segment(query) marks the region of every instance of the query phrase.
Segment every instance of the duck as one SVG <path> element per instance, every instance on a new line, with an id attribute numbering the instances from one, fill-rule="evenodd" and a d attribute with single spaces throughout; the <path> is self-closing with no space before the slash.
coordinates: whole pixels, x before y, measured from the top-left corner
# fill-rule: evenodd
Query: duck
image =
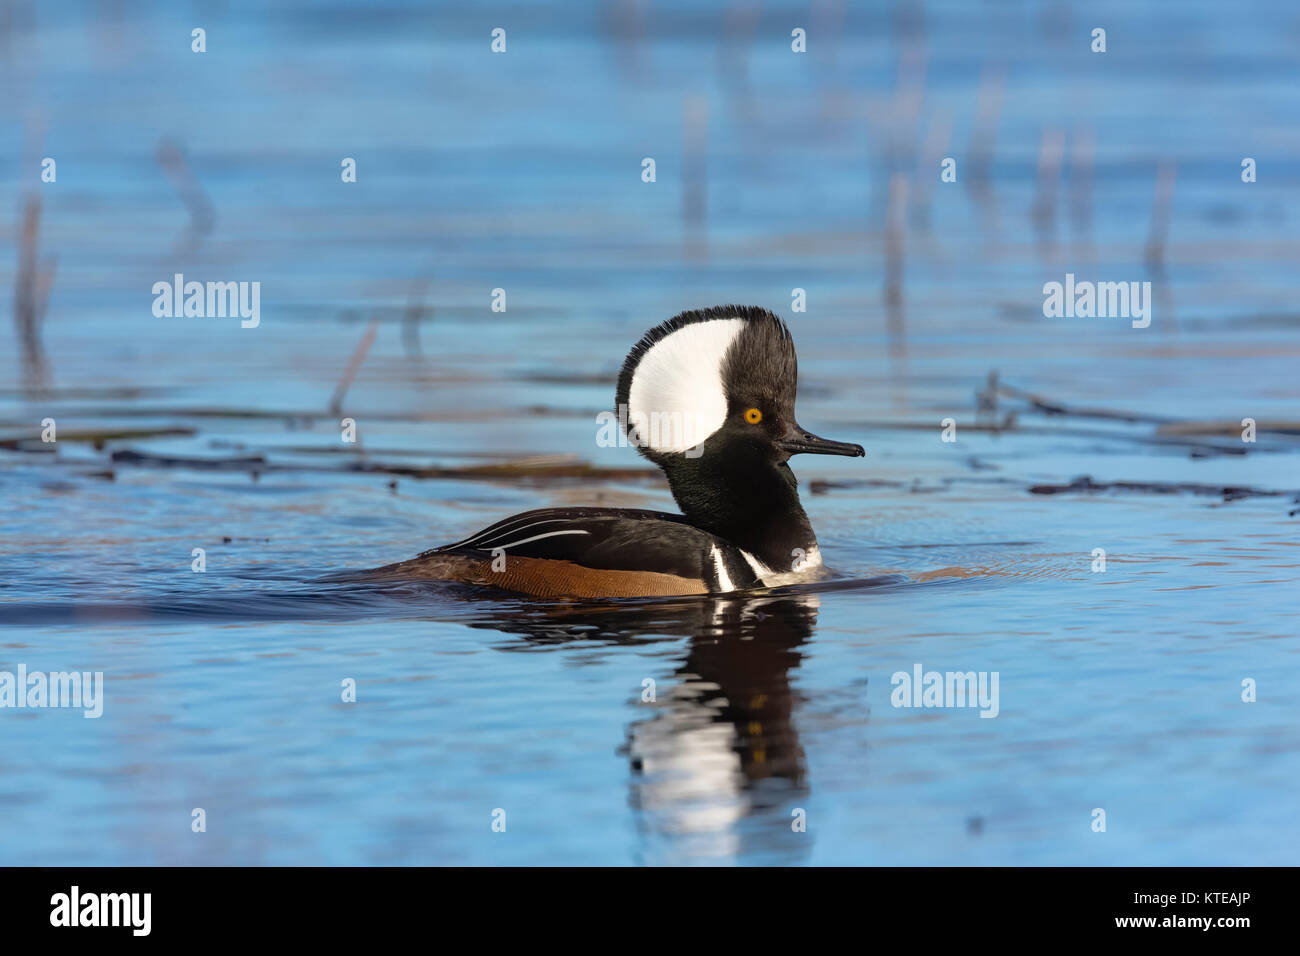
<path id="1" fill-rule="evenodd" d="M 682 312 L 650 330 L 631 348 L 618 375 L 614 412 L 603 416 L 616 421 L 625 441 L 662 470 L 680 513 L 609 507 L 549 507 L 518 513 L 457 541 L 376 570 L 389 575 L 454 582 L 545 598 L 614 598 L 728 594 L 816 581 L 830 577 L 788 461 L 796 454 L 864 457 L 862 445 L 822 438 L 802 428 L 795 419 L 797 356 L 790 330 L 778 315 L 761 307 L 729 305 Z"/>

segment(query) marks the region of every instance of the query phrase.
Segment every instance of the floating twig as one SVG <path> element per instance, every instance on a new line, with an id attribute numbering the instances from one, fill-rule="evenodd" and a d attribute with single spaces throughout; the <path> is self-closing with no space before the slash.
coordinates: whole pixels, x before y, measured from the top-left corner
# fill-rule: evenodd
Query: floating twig
<path id="1" fill-rule="evenodd" d="M 1031 211 L 1031 219 L 1037 231 L 1040 250 L 1048 250 L 1053 246 L 1055 237 L 1056 207 L 1056 196 L 1064 153 L 1065 135 L 1063 131 L 1055 129 L 1045 129 L 1042 134 L 1037 163 L 1036 192 Z"/>
<path id="2" fill-rule="evenodd" d="M 908 191 L 908 179 L 905 174 L 897 173 L 890 178 L 885 234 L 885 281 L 883 289 L 883 296 L 886 307 L 890 355 L 899 356 L 905 352 L 905 319 L 903 309 L 904 294 L 903 289 L 906 237 L 906 214 Z"/>
<path id="3" fill-rule="evenodd" d="M 1058 416 L 1095 419 L 1156 426 L 1154 430 L 1138 439 L 1152 444 L 1183 445 L 1190 448 L 1194 456 L 1213 454 L 1230 454 L 1243 455 L 1258 447 L 1241 441 L 1242 427 L 1241 421 L 1183 421 L 1136 411 L 1068 405 L 998 382 L 995 373 L 990 373 L 989 383 L 983 392 L 976 392 L 983 403 L 989 389 L 995 389 L 997 394 L 1022 400 L 1033 410 L 1050 417 Z M 1272 421 L 1255 423 L 1255 433 L 1279 436 L 1284 439 L 1300 435 L 1300 422 Z M 1187 441 L 1192 438 L 1212 438 L 1217 437 L 1234 439 L 1225 444 L 1202 441 Z"/>
<path id="4" fill-rule="evenodd" d="M 683 100 L 683 178 L 684 182 L 682 215 L 687 234 L 688 251 L 702 256 L 707 253 L 707 161 L 708 135 L 708 102 L 702 95 L 692 95 Z"/>
<path id="5" fill-rule="evenodd" d="M 646 29 L 644 3 L 640 0 L 614 0 L 607 8 L 608 14 L 607 25 L 618 47 L 619 52 L 616 61 L 630 79 L 636 80 L 643 75 L 644 60 L 642 52 L 645 43 Z"/>
<path id="6" fill-rule="evenodd" d="M 270 464 L 263 455 L 236 457 L 198 457 L 147 453 L 124 448 L 110 454 L 114 465 L 160 468 L 176 468 L 206 471 L 250 471 L 256 474 L 272 472 L 354 473 L 375 474 L 424 479 L 507 481 L 594 480 L 638 480 L 661 479 L 661 473 L 652 468 L 609 468 L 596 466 L 582 460 L 547 456 L 497 463 L 456 467 L 422 467 L 393 464 L 359 459 L 330 465 L 286 464 Z"/>
<path id="7" fill-rule="evenodd" d="M 1070 212 L 1073 229 L 1077 235 L 1086 236 L 1091 235 L 1092 213 L 1092 194 L 1095 160 L 1095 132 L 1087 125 L 1076 128 L 1070 152 Z"/>
<path id="8" fill-rule="evenodd" d="M 1088 407 L 1068 406 L 1063 403 L 1048 399 L 1000 382 L 996 387 L 1000 394 L 1026 401 L 1037 410 L 1049 415 L 1057 415 L 1115 420 L 1133 423 L 1140 422 L 1161 425 L 1175 420 L 1152 415 L 1144 412 L 1134 412 Z"/>
<path id="9" fill-rule="evenodd" d="M 419 280 L 413 284 L 410 296 L 402 318 L 402 342 L 408 354 L 418 356 L 422 354 L 419 335 L 421 323 L 426 315 L 431 315 L 433 310 L 423 302 L 429 286 L 428 280 Z"/>
<path id="10" fill-rule="evenodd" d="M 1146 249 L 1146 259 L 1151 268 L 1160 268 L 1164 262 L 1173 195 L 1176 177 L 1176 165 L 1172 162 L 1167 161 L 1161 163 L 1158 169 L 1151 217 L 1150 232 Z"/>
<path id="11" fill-rule="evenodd" d="M 932 199 L 940 171 L 940 165 L 948 150 L 952 127 L 951 116 L 945 111 L 941 111 L 930 119 L 926 137 L 919 155 L 916 184 L 911 207 L 913 221 L 924 231 L 929 231 L 932 219 L 931 209 Z"/>
<path id="12" fill-rule="evenodd" d="M 97 449 L 102 449 L 107 442 L 116 440 L 163 437 L 191 437 L 197 434 L 196 429 L 179 427 L 168 428 L 124 429 L 60 429 L 58 433 L 59 443 L 78 442 L 89 442 Z M 34 436 L 0 439 L 0 448 L 9 450 L 30 451 L 52 451 L 56 446 L 52 443 L 44 443 L 37 434 Z"/>
<path id="13" fill-rule="evenodd" d="M 722 37 L 717 49 L 718 53 L 717 66 L 719 73 L 720 86 L 732 92 L 739 98 L 741 111 L 748 117 L 753 107 L 749 63 L 756 30 L 761 13 L 760 5 L 752 0 L 733 0 L 724 12 Z"/>
<path id="14" fill-rule="evenodd" d="M 113 451 L 110 457 L 114 465 L 130 465 L 161 468 L 174 467 L 212 471 L 266 471 L 267 463 L 264 457 L 260 456 L 243 457 L 205 458 L 144 453 L 129 449 Z"/>
<path id="15" fill-rule="evenodd" d="M 15 283 L 13 313 L 16 331 L 23 357 L 23 377 L 25 390 L 38 393 L 43 392 L 49 384 L 49 365 L 44 350 L 42 333 L 54 271 L 54 260 L 48 260 L 43 268 L 38 262 L 38 242 L 41 213 L 41 199 L 33 195 L 28 197 L 24 210 L 19 247 L 19 257 Z"/>
<path id="16" fill-rule="evenodd" d="M 999 376 L 997 370 L 991 370 L 988 375 L 984 386 L 976 390 L 976 422 L 984 422 L 996 418 L 998 407 Z"/>
<path id="17" fill-rule="evenodd" d="M 1081 476 L 1066 484 L 1038 484 L 1028 488 L 1029 494 L 1050 495 L 1068 493 L 1090 493 L 1113 491 L 1159 494 L 1189 494 L 1203 496 L 1221 497 L 1225 502 L 1248 498 L 1300 496 L 1300 491 L 1262 489 L 1249 486 L 1223 485 L 1186 482 L 1122 481 L 1096 482 L 1089 476 Z"/>
<path id="18" fill-rule="evenodd" d="M 329 407 L 330 416 L 336 416 L 341 413 L 343 401 L 347 391 L 364 360 L 377 334 L 378 328 L 378 318 L 371 320 L 351 358 L 333 394 Z"/>
<path id="19" fill-rule="evenodd" d="M 907 203 L 909 181 L 906 175 L 897 172 L 890 178 L 885 228 L 885 249 L 886 253 L 884 299 L 887 305 L 900 306 L 903 301 L 903 283 L 905 262 L 906 228 L 905 214 Z"/>
<path id="20" fill-rule="evenodd" d="M 1240 421 L 1200 421 L 1178 421 L 1161 424 L 1157 430 L 1157 434 L 1173 436 L 1208 436 L 1240 438 L 1243 429 Z M 1300 436 L 1300 421 L 1264 421 L 1255 423 L 1256 433 L 1265 433 Z"/>
<path id="21" fill-rule="evenodd" d="M 184 246 L 195 246 L 212 231 L 215 221 L 215 213 L 213 205 L 199 183 L 182 148 L 171 140 L 161 140 L 156 149 L 156 158 L 190 214 L 190 222 L 180 244 Z"/>
<path id="22" fill-rule="evenodd" d="M 976 110 L 970 142 L 966 180 L 972 190 L 979 194 L 988 192 L 993 159 L 995 151 L 1005 89 L 1006 73 L 1005 67 L 999 66 L 986 67 L 981 74 L 977 96 Z"/>

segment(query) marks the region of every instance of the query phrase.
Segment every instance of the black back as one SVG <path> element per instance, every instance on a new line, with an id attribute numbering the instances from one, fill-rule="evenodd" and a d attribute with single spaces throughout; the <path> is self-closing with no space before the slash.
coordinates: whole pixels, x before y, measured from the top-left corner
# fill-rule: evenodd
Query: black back
<path id="1" fill-rule="evenodd" d="M 645 510 L 593 508 L 549 508 L 530 511 L 507 518 L 464 540 L 436 549 L 436 553 L 472 555 L 489 561 L 497 549 L 509 556 L 570 561 L 592 569 L 670 574 L 704 582 L 711 592 L 724 589 L 717 565 L 720 559 L 726 579 L 735 589 L 760 585 L 755 571 L 732 544 L 690 524 L 681 516 Z"/>

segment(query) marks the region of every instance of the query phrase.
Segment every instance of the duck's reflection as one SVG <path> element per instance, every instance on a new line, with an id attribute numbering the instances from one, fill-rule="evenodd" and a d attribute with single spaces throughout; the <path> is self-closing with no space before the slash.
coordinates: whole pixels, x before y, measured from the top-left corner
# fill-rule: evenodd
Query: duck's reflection
<path id="1" fill-rule="evenodd" d="M 796 824 L 809 790 L 803 752 L 792 716 L 793 703 L 790 674 L 801 662 L 800 647 L 813 635 L 819 602 L 814 594 L 718 599 L 714 598 L 603 608 L 536 609 L 493 623 L 496 628 L 521 635 L 531 643 L 599 639 L 632 643 L 651 637 L 688 635 L 685 659 L 667 675 L 648 674 L 638 701 L 645 714 L 630 724 L 623 752 L 631 765 L 631 798 L 645 842 L 644 863 L 797 862 L 810 851 L 812 835 Z"/>
<path id="2" fill-rule="evenodd" d="M 686 660 L 648 706 L 651 715 L 630 725 L 626 750 L 632 765 L 632 795 L 646 839 L 646 862 L 715 862 L 739 857 L 750 861 L 795 862 L 810 850 L 810 835 L 794 824 L 808 791 L 804 755 L 794 723 L 790 674 L 803 657 L 798 649 L 813 633 L 818 603 L 814 595 L 792 598 L 715 602 L 704 612 L 711 617 L 691 638 Z"/>

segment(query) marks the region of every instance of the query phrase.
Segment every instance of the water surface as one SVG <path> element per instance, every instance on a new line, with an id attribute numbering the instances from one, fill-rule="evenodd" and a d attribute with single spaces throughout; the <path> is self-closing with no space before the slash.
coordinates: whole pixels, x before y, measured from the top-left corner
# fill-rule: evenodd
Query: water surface
<path id="1" fill-rule="evenodd" d="M 1297 699 L 1300 317 L 1294 306 L 1300 136 L 1295 130 L 1297 14 L 1268 4 L 1163 8 L 940 4 L 837 13 L 835 4 L 736 4 L 731 15 L 683 3 L 499 7 L 486 14 L 397 2 L 363 13 L 312 4 L 145 5 L 114 21 L 111 4 L 23 5 L 7 35 L 0 182 L 16 225 L 0 232 L 0 285 L 18 283 L 19 211 L 40 195 L 40 261 L 57 258 L 42 339 L 50 379 L 34 385 L 17 346 L 0 353 L 0 540 L 0 669 L 104 671 L 104 717 L 65 710 L 0 711 L 0 863 L 143 864 L 1224 864 L 1297 863 L 1300 714 Z M 789 319 L 800 354 L 800 421 L 813 432 L 866 445 L 867 460 L 796 459 L 794 467 L 835 583 L 738 597 L 580 603 L 535 601 L 432 584 L 376 585 L 348 579 L 533 507 L 597 504 L 674 510 L 665 485 L 631 451 L 595 444 L 622 357 L 645 329 L 681 310 L 732 301 L 769 306 Z M 151 286 L 178 272 L 195 279 L 261 281 L 262 323 L 153 317 Z M 1065 276 L 1155 284 L 1153 323 L 1042 317 L 1042 285 Z M 891 676 L 924 669 L 999 673 L 999 713 L 892 707 Z M 979 89 L 1006 77 L 987 190 L 967 182 Z M 885 307 L 889 176 L 909 178 L 902 305 Z M 200 230 L 157 159 L 159 143 L 176 143 L 214 215 Z M 1157 168 L 1178 168 L 1163 264 L 1145 260 Z M 1067 136 L 1051 217 L 1033 216 L 1044 131 Z M 376 338 L 336 410 L 330 403 L 371 320 Z M 994 370 L 1011 391 L 980 412 L 976 397 Z M 1093 19 L 1110 31 L 1107 55 L 1086 51 Z M 959 158 L 958 184 L 936 181 L 941 156 Z M 809 54 L 789 52 L 791 26 L 810 28 Z M 34 179 L 44 155 L 58 158 L 57 183 Z M 188 31 L 203 23 L 210 52 L 191 54 Z M 1091 169 L 1072 158 L 1089 131 L 1095 144 Z M 487 49 L 495 25 L 508 29 L 507 55 Z M 1046 415 L 1023 392 L 1061 404 L 1070 414 Z M 1244 155 L 1258 159 L 1259 182 L 1240 182 Z M 38 441 L 42 419 L 57 420 L 58 445 Z M 358 182 L 340 183 L 341 158 L 357 159 Z M 1244 417 L 1261 424 L 1257 443 L 1239 440 Z M 356 421 L 360 443 L 341 441 L 341 417 Z M 657 158 L 657 182 L 641 182 L 643 157 Z"/>

